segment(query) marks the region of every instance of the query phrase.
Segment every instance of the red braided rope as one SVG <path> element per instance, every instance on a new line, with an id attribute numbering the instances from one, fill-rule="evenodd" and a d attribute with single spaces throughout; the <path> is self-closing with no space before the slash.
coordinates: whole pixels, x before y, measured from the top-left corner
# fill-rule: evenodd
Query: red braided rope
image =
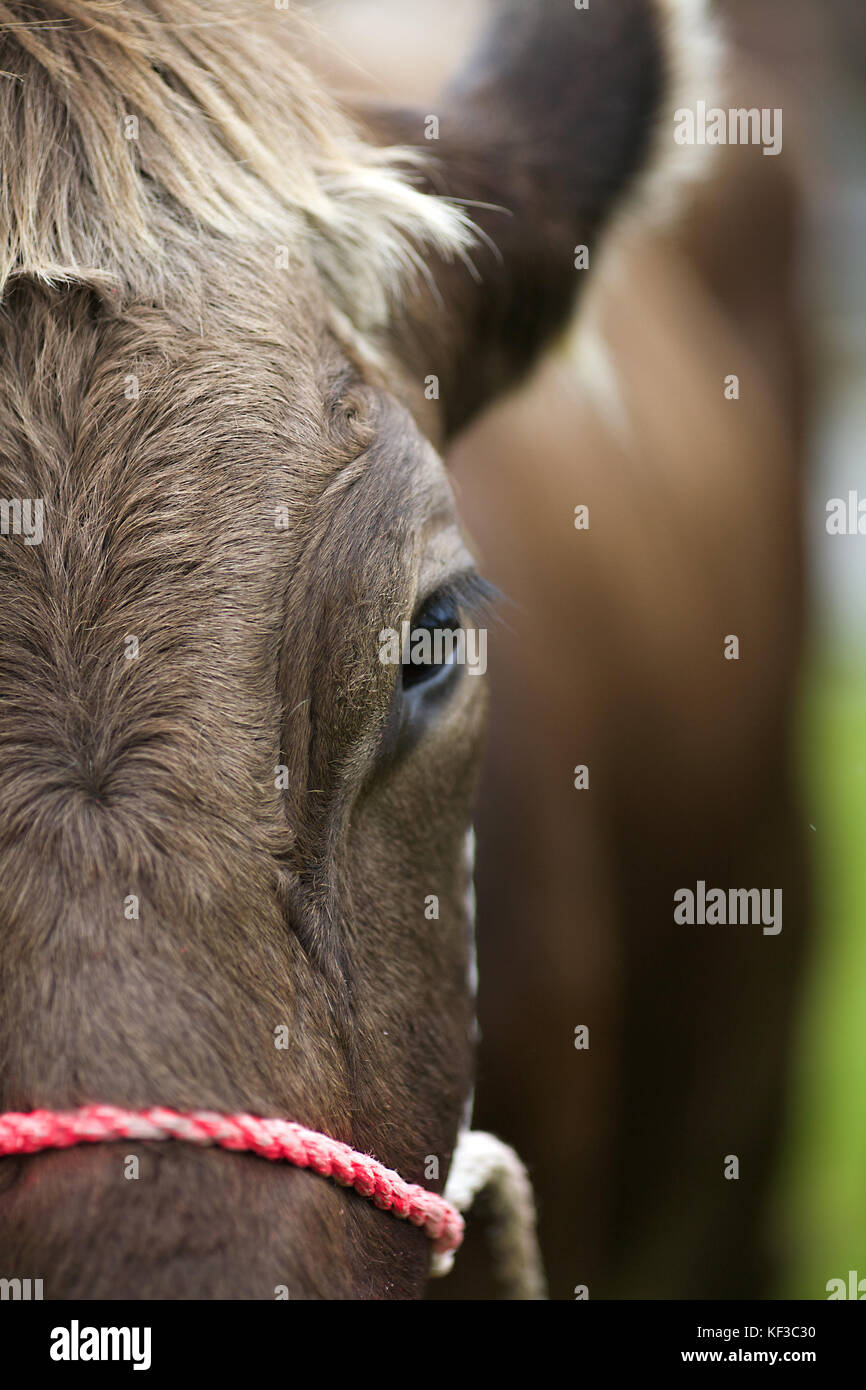
<path id="1" fill-rule="evenodd" d="M 271 1160 L 283 1160 L 350 1187 L 383 1210 L 423 1228 L 439 1253 L 457 1250 L 463 1239 L 464 1220 L 456 1208 L 436 1193 L 406 1181 L 374 1159 L 333 1138 L 290 1121 L 260 1118 L 245 1114 L 229 1115 L 206 1111 L 180 1112 L 158 1107 L 135 1111 L 109 1105 L 90 1105 L 68 1112 L 38 1110 L 28 1113 L 0 1113 L 0 1155 L 16 1155 L 120 1139 L 143 1140 L 179 1139 L 202 1145 L 216 1145 L 229 1150 L 249 1151 Z"/>

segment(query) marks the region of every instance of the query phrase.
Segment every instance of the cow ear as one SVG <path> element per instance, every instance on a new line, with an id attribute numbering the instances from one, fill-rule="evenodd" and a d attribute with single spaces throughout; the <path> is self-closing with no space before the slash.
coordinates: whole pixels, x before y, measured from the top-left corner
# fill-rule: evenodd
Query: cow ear
<path id="1" fill-rule="evenodd" d="M 428 258 L 429 272 L 410 289 L 392 325 L 394 353 L 417 381 L 436 380 L 444 435 L 454 434 L 491 400 L 520 380 L 544 348 L 565 326 L 599 249 L 599 239 L 614 208 L 642 170 L 659 161 L 690 163 L 690 152 L 674 142 L 674 113 L 680 102 L 682 72 L 699 50 L 703 61 L 710 49 L 702 24 L 703 0 L 525 0 L 499 0 L 493 22 L 467 67 L 426 113 L 391 109 L 365 112 L 367 130 L 377 142 L 425 147 L 428 155 L 427 191 L 465 202 L 479 235 L 467 259 L 449 263 Z"/>

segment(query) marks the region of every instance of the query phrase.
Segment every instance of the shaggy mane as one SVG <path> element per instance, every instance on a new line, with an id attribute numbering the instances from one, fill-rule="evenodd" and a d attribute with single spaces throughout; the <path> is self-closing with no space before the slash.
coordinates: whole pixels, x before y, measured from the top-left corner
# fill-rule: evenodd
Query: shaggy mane
<path id="1" fill-rule="evenodd" d="M 43 0 L 0 3 L 0 294 L 11 277 L 24 274 L 49 283 L 83 281 L 157 298 L 202 281 L 214 238 L 261 246 L 315 263 L 333 305 L 362 330 L 380 322 L 408 272 L 423 266 L 425 246 L 451 257 L 470 243 L 469 224 L 460 210 L 415 188 L 410 177 L 420 157 L 405 149 L 369 146 L 300 59 L 305 25 L 299 16 L 258 0 Z"/>

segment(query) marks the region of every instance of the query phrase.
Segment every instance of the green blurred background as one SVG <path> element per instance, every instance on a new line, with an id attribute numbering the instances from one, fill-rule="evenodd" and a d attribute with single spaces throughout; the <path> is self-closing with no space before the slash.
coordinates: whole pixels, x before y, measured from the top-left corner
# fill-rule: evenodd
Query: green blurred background
<path id="1" fill-rule="evenodd" d="M 778 1293 L 783 1297 L 822 1298 L 828 1278 L 848 1278 L 849 1269 L 866 1278 L 866 928 L 866 857 L 863 840 L 866 823 L 866 668 L 838 650 L 815 652 L 801 701 L 802 797 L 809 817 L 815 880 L 814 890 L 819 927 L 798 1041 L 787 1155 L 780 1181 L 780 1197 L 776 1221 L 783 1276 Z"/>

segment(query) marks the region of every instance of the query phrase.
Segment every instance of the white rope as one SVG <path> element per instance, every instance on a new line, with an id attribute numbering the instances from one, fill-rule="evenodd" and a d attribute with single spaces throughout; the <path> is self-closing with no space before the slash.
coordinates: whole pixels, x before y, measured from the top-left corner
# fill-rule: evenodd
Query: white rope
<path id="1" fill-rule="evenodd" d="M 444 1193 L 446 1199 L 465 1215 L 481 1191 L 487 1192 L 490 1211 L 490 1227 L 488 1235 L 496 1274 L 509 1300 L 544 1300 L 547 1296 L 542 1261 L 537 1239 L 534 1196 L 526 1169 L 513 1149 L 487 1132 L 465 1130 L 459 1136 Z M 431 1275 L 437 1278 L 447 1274 L 453 1266 L 454 1257 L 453 1253 L 433 1255 Z"/>

